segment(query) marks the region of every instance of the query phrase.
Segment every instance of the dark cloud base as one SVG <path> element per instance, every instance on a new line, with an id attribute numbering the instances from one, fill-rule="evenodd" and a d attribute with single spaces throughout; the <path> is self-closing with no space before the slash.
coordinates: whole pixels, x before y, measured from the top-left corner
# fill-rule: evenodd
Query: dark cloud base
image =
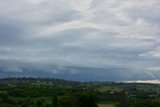
<path id="1" fill-rule="evenodd" d="M 23 71 L 19 72 L 11 71 L 7 72 L 1 69 L 0 72 L 0 78 L 11 77 L 33 77 L 38 78 L 36 77 L 44 78 L 48 77 L 49 78 L 57 78 L 69 80 L 84 81 L 121 81 L 138 80 L 145 80 L 156 79 L 151 76 L 152 75 L 141 73 L 136 73 L 132 71 L 123 70 L 118 69 L 114 69 L 108 68 L 109 69 L 104 68 L 100 68 L 82 67 L 71 67 L 53 66 L 52 68 L 50 67 L 47 68 L 47 67 L 39 69 L 35 68 L 19 68 Z"/>

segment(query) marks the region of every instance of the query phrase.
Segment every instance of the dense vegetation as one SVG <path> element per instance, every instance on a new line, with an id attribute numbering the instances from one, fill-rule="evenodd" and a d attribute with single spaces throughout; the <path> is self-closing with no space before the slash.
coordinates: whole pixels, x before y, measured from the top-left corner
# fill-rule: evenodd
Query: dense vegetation
<path id="1" fill-rule="evenodd" d="M 101 105 L 111 105 L 114 107 L 160 107 L 160 85 L 150 84 L 126 83 L 122 83 L 100 82 L 84 82 L 68 81 L 56 79 L 44 78 L 7 78 L 3 79 L 0 79 L 0 107 L 97 107 L 101 107 Z"/>

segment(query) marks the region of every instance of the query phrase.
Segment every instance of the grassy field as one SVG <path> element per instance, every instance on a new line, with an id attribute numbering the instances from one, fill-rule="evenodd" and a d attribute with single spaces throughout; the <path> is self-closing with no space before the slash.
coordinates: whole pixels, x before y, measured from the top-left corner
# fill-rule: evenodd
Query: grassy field
<path id="1" fill-rule="evenodd" d="M 1 91 L 0 89 L 0 94 L 6 94 L 8 92 L 6 91 Z"/>
<path id="2" fill-rule="evenodd" d="M 98 107 L 116 107 L 117 102 L 107 101 L 102 101 L 98 103 Z"/>
<path id="3" fill-rule="evenodd" d="M 117 107 L 113 104 L 98 104 L 98 107 Z"/>
<path id="4" fill-rule="evenodd" d="M 104 86 L 100 88 L 99 87 L 99 91 L 103 92 L 106 91 L 112 91 L 119 92 L 123 90 L 122 88 L 115 86 Z"/>

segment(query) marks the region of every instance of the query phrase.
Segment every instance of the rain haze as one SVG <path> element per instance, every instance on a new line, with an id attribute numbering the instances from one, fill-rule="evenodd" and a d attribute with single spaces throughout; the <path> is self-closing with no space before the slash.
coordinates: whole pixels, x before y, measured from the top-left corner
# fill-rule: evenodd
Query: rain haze
<path id="1" fill-rule="evenodd" d="M 0 0 L 0 78 L 9 77 L 47 77 L 60 78 L 69 80 L 90 81 L 110 81 L 151 80 L 156 80 L 160 79 L 160 0 Z"/>

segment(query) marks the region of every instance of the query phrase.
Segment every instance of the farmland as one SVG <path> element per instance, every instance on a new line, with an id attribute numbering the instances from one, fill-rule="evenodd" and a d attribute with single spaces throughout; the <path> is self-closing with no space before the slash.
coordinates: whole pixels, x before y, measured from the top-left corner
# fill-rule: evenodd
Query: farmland
<path id="1" fill-rule="evenodd" d="M 44 78 L 6 78 L 4 79 L 0 79 L 0 107 L 159 107 L 160 103 L 160 86 L 155 84 L 130 83 L 98 82 L 87 82 L 67 81 L 58 79 Z"/>

